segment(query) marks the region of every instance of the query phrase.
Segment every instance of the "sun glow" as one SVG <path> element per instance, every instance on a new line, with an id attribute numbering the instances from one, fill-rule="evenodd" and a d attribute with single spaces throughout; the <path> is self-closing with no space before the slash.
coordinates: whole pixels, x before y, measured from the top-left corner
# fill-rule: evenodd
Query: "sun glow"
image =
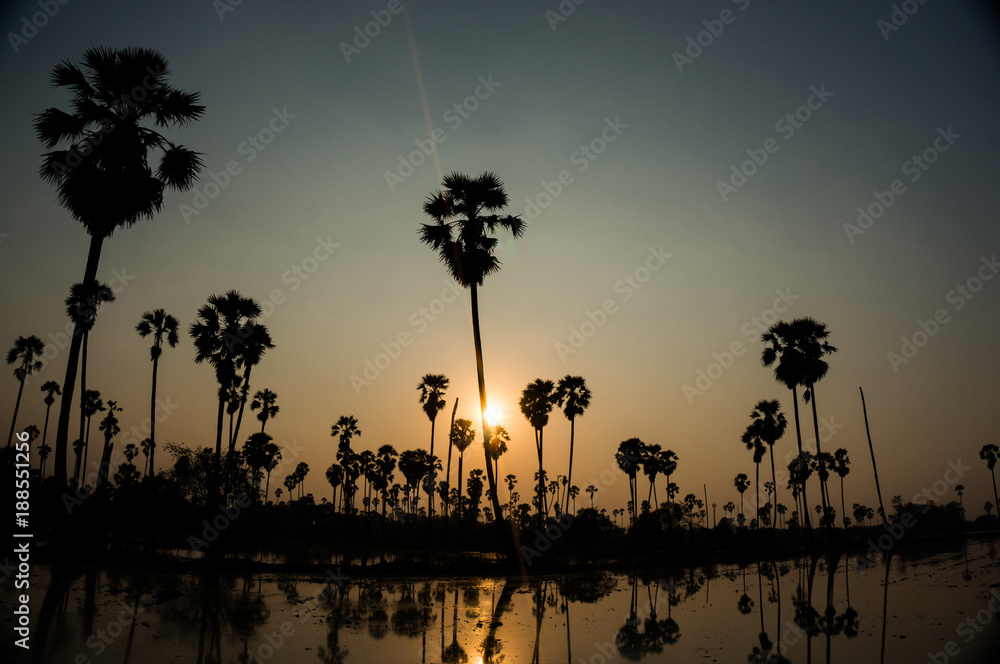
<path id="1" fill-rule="evenodd" d="M 501 423 L 503 414 L 499 406 L 488 404 L 485 411 L 485 415 L 487 422 L 490 426 L 496 426 Z"/>

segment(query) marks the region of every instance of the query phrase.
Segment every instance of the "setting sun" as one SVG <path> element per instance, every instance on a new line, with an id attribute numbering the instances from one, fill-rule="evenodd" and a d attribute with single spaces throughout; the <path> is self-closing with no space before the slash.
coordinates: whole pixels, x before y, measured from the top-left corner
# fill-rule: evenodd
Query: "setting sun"
<path id="1" fill-rule="evenodd" d="M 490 426 L 496 426 L 501 423 L 503 417 L 503 413 L 499 406 L 488 404 L 485 413 L 486 420 Z"/>

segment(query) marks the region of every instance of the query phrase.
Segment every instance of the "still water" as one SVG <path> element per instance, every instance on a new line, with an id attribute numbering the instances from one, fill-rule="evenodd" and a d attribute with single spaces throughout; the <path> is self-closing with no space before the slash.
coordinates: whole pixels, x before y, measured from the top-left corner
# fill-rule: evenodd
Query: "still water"
<path id="1" fill-rule="evenodd" d="M 3 660 L 63 664 L 260 663 L 342 662 L 351 664 L 429 662 L 565 662 L 598 664 L 611 661 L 674 662 L 938 662 L 1000 662 L 1000 566 L 994 541 L 954 542 L 945 550 L 893 555 L 888 562 L 836 555 L 771 562 L 703 566 L 680 570 L 577 573 L 526 579 L 461 577 L 355 578 L 347 567 L 332 567 L 325 576 L 280 574 L 234 576 L 215 574 L 166 575 L 148 571 L 34 566 L 32 581 L 32 637 L 30 653 L 16 652 Z M 5 639 L 3 652 L 10 652 L 14 590 L 9 579 L 0 586 Z"/>

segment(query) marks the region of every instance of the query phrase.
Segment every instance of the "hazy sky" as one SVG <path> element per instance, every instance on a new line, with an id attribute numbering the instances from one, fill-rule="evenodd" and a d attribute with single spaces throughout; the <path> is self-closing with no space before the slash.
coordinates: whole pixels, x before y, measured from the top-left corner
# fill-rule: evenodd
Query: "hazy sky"
<path id="1" fill-rule="evenodd" d="M 148 415 L 149 344 L 133 331 L 143 311 L 164 308 L 180 320 L 186 334 L 160 361 L 159 394 L 174 411 L 156 430 L 159 441 L 214 446 L 217 387 L 211 367 L 196 365 L 187 327 L 209 295 L 233 289 L 264 302 L 276 347 L 253 372 L 251 388 L 277 391 L 281 413 L 267 428 L 313 468 L 304 486 L 318 498 L 331 492 L 322 472 L 335 460 L 330 425 L 342 414 L 356 415 L 363 433 L 354 448 L 427 446 L 430 429 L 415 388 L 424 373 L 445 373 L 453 383 L 438 428 L 439 451 L 454 396 L 461 398 L 457 415 L 479 421 L 468 293 L 455 300 L 446 271 L 417 235 L 424 200 L 440 181 L 438 167 L 420 151 L 434 134 L 442 173 L 496 171 L 511 198 L 510 213 L 532 221 L 523 238 L 499 247 L 503 268 L 480 292 L 487 388 L 513 438 L 500 473 L 518 473 L 525 497 L 535 461 L 532 432 L 516 407 L 521 390 L 532 380 L 582 374 L 593 391 L 592 407 L 578 421 L 574 484 L 598 484 L 600 506 L 624 507 L 627 481 L 606 482 L 618 442 L 635 436 L 678 453 L 680 496 L 708 488 L 709 504 L 738 500 L 732 477 L 754 467 L 739 439 L 757 400 L 778 397 L 791 420 L 791 396 L 760 363 L 759 320 L 813 316 L 827 323 L 837 351 L 816 394 L 830 449 L 847 447 L 853 460 L 846 500 L 876 505 L 858 388 L 865 387 L 885 501 L 938 486 L 943 502 L 956 497 L 945 473 L 961 460 L 969 516 L 978 515 L 993 491 L 978 449 L 997 438 L 998 220 L 1000 32 L 980 2 L 897 3 L 883 2 L 601 2 L 406 2 L 419 76 L 404 16 L 396 2 L 267 3 L 251 0 L 118 3 L 72 1 L 47 18 L 35 2 L 6 2 L 0 16 L 8 50 L 0 59 L 6 156 L 1 165 L 0 267 L 8 306 L 0 328 L 5 351 L 19 335 L 37 335 L 52 346 L 50 363 L 27 384 L 18 423 L 43 425 L 42 381 L 64 378 L 66 350 L 55 352 L 67 321 L 62 300 L 83 274 L 88 238 L 37 174 L 43 149 L 31 128 L 32 115 L 50 106 L 68 108 L 69 93 L 48 87 L 52 67 L 95 46 L 155 48 L 170 60 L 173 85 L 202 93 L 205 117 L 168 137 L 204 154 L 206 168 L 195 190 L 168 194 L 162 213 L 106 241 L 98 276 L 119 291 L 91 334 L 88 385 L 122 405 L 123 443 Z M 548 472 L 565 473 L 570 425 L 555 412 L 545 436 Z M 0 385 L 0 417 L 7 427 L 18 384 L 7 369 Z M 792 430 L 776 447 L 779 468 L 796 444 Z M 378 357 L 402 336 L 407 342 L 394 358 Z M 467 465 L 482 466 L 482 449 L 476 443 Z"/>

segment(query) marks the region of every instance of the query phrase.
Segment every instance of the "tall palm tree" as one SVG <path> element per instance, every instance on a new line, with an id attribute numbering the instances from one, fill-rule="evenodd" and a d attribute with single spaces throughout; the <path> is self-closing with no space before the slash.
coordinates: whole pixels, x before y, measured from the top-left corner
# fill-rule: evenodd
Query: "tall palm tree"
<path id="1" fill-rule="evenodd" d="M 345 514 L 349 514 L 353 506 L 353 498 L 355 490 L 354 482 L 361 475 L 357 456 L 350 447 L 351 439 L 355 436 L 361 436 L 362 432 L 358 427 L 358 420 L 353 416 L 340 416 L 336 423 L 331 428 L 331 436 L 338 439 L 338 450 L 336 456 L 344 471 L 345 478 L 342 490 L 342 502 Z"/>
<path id="2" fill-rule="evenodd" d="M 176 347 L 179 339 L 177 331 L 179 323 L 177 319 L 171 315 L 165 313 L 164 309 L 158 309 L 145 312 L 136 326 L 136 330 L 142 338 L 153 335 L 153 344 L 150 348 L 150 356 L 153 364 L 150 409 L 150 433 L 148 447 L 149 451 L 147 476 L 155 476 L 154 464 L 155 456 L 155 432 L 156 418 L 155 414 L 158 361 L 162 351 L 162 346 L 164 339 L 171 348 Z"/>
<path id="3" fill-rule="evenodd" d="M 954 487 L 955 492 L 956 492 L 960 499 L 960 508 L 962 512 L 964 520 L 964 504 L 963 497 L 965 490 L 965 485 L 959 484 Z"/>
<path id="4" fill-rule="evenodd" d="M 37 447 L 40 461 L 39 472 L 40 476 L 44 478 L 44 474 L 46 461 L 52 450 L 51 446 L 44 442 Z"/>
<path id="5" fill-rule="evenodd" d="M 247 326 L 262 314 L 261 306 L 254 300 L 243 296 L 235 290 L 231 290 L 222 295 L 210 295 L 206 304 L 199 308 L 196 320 L 189 325 L 189 333 L 193 338 L 196 351 L 195 362 L 199 364 L 206 362 L 214 368 L 219 387 L 218 396 L 219 400 L 217 422 L 215 459 L 217 466 L 221 461 L 223 422 L 231 391 L 237 383 L 237 370 L 240 365 L 242 342 L 247 332 Z"/>
<path id="6" fill-rule="evenodd" d="M 247 466 L 251 468 L 254 492 L 254 502 L 256 503 L 260 495 L 260 489 L 259 485 L 262 472 L 269 462 L 270 453 L 269 446 L 273 444 L 271 436 L 263 432 L 255 432 L 248 437 L 244 444 L 242 452 Z"/>
<path id="7" fill-rule="evenodd" d="M 775 509 L 777 504 L 777 485 L 775 469 L 773 448 L 776 442 L 783 436 L 787 426 L 786 418 L 780 410 L 780 403 L 776 400 L 761 400 L 756 405 L 751 414 L 752 421 L 744 435 L 744 443 L 747 443 L 748 435 L 767 445 L 770 452 L 770 456 L 772 475 L 772 482 L 774 487 L 773 498 Z M 772 519 L 772 529 L 775 523 Z M 759 500 L 759 486 L 758 488 L 758 502 Z M 755 460 L 758 455 L 755 451 Z"/>
<path id="8" fill-rule="evenodd" d="M 350 447 L 351 439 L 355 436 L 361 437 L 362 433 L 358 426 L 358 420 L 353 416 L 340 416 L 337 422 L 331 428 L 331 436 L 337 438 L 341 449 Z"/>
<path id="9" fill-rule="evenodd" d="M 453 446 L 450 440 L 450 433 L 454 428 L 455 421 L 459 399 L 456 397 L 451 417 L 451 422 L 449 428 L 449 441 L 447 445 L 448 450 L 445 473 L 446 477 L 445 482 L 445 486 L 443 494 L 443 507 L 445 518 L 449 513 L 449 504 L 448 497 L 450 490 L 450 472 Z"/>
<path id="10" fill-rule="evenodd" d="M 88 392 L 87 385 L 87 379 L 89 335 L 95 324 L 98 312 L 103 304 L 112 302 L 115 298 L 109 285 L 95 281 L 89 284 L 77 283 L 71 287 L 70 294 L 65 301 L 67 315 L 79 328 L 82 332 L 83 337 L 81 347 L 80 370 L 80 439 L 84 438 L 83 430 L 85 418 L 83 412 L 83 397 Z"/>
<path id="11" fill-rule="evenodd" d="M 804 371 L 804 359 L 797 335 L 798 330 L 786 321 L 778 321 L 761 338 L 765 346 L 761 358 L 762 366 L 767 367 L 775 365 L 774 372 L 775 380 L 792 390 L 796 438 L 799 455 L 803 454 L 797 389 L 802 383 Z M 798 475 L 803 479 L 799 490 L 804 504 L 807 504 L 805 480 L 806 474 Z M 802 510 L 802 517 L 807 530 L 812 530 L 808 510 Z"/>
<path id="12" fill-rule="evenodd" d="M 107 414 L 100 423 L 99 428 L 104 434 L 104 443 L 98 475 L 98 489 L 107 481 L 109 473 L 110 462 L 113 446 L 111 439 L 120 433 L 119 421 L 115 414 L 123 410 L 123 408 L 117 406 L 116 401 L 108 400 L 107 405 Z"/>
<path id="13" fill-rule="evenodd" d="M 264 467 L 266 471 L 265 490 L 263 496 L 263 503 L 266 504 L 269 490 L 269 480 L 271 472 L 277 465 L 281 457 L 280 446 L 272 442 L 268 444 L 265 448 L 267 462 Z"/>
<path id="14" fill-rule="evenodd" d="M 739 516 L 745 518 L 743 497 L 745 492 L 749 487 L 750 484 L 747 475 L 743 473 L 739 473 L 734 479 L 734 485 L 740 495 L 741 502 L 740 505 L 740 512 Z"/>
<path id="15" fill-rule="evenodd" d="M 593 485 L 588 485 L 585 490 L 589 494 L 590 498 L 591 505 L 591 509 L 594 509 L 593 498 L 594 494 L 598 492 L 598 488 Z"/>
<path id="16" fill-rule="evenodd" d="M 806 389 L 803 396 L 807 403 L 811 403 L 813 416 L 821 485 L 821 495 L 825 520 L 828 526 L 832 526 L 832 519 L 825 516 L 829 507 L 828 490 L 826 484 L 828 473 L 825 468 L 825 457 L 822 452 L 815 394 L 815 384 L 827 374 L 829 366 L 823 357 L 837 351 L 837 348 L 828 343 L 829 331 L 826 325 L 812 318 L 794 319 L 791 324 L 795 330 L 794 334 L 801 348 L 802 362 L 802 370 L 801 383 Z"/>
<path id="17" fill-rule="evenodd" d="M 543 455 L 543 430 L 548 421 L 549 414 L 556 403 L 554 391 L 555 387 L 552 381 L 537 379 L 524 388 L 519 404 L 522 413 L 534 429 L 537 456 L 539 469 L 537 487 L 537 497 L 538 519 L 541 520 L 543 511 L 547 514 L 548 510 L 545 506 L 545 497 Z"/>
<path id="18" fill-rule="evenodd" d="M 50 380 L 45 382 L 41 387 L 41 391 L 46 393 L 44 400 L 46 407 L 46 412 L 43 430 L 43 436 L 42 445 L 46 445 L 47 433 L 47 429 L 51 407 L 54 403 L 54 395 L 61 395 L 61 390 L 59 384 L 55 381 Z M 49 446 L 50 452 L 51 447 Z"/>
<path id="19" fill-rule="evenodd" d="M 508 451 L 508 443 L 510 443 L 510 437 L 508 432 L 503 426 L 499 424 L 493 427 L 489 440 L 489 456 L 494 465 L 494 475 L 499 478 L 499 458 Z"/>
<path id="20" fill-rule="evenodd" d="M 118 50 L 100 47 L 87 50 L 82 57 L 83 68 L 64 60 L 52 70 L 51 82 L 54 87 L 67 88 L 72 95 L 72 114 L 53 107 L 37 115 L 34 121 L 36 135 L 47 150 L 62 144 L 67 148 L 44 153 L 40 176 L 56 186 L 60 203 L 83 225 L 91 240 L 82 284 L 94 285 L 103 243 L 117 229 L 130 227 L 142 218 L 150 219 L 162 209 L 164 188 L 184 191 L 193 185 L 203 165 L 198 154 L 172 142 L 155 130 L 142 125 L 149 120 L 159 129 L 182 126 L 199 119 L 204 111 L 197 93 L 185 92 L 168 84 L 169 69 L 166 59 L 155 50 L 132 48 Z M 83 333 L 80 321 L 74 321 L 57 427 L 55 474 L 58 484 L 65 484 L 69 424 Z M 155 173 L 150 161 L 159 152 Z"/>
<path id="21" fill-rule="evenodd" d="M 629 477 L 630 515 L 632 525 L 635 521 L 637 508 L 637 494 L 636 477 L 646 444 L 637 438 L 630 438 L 620 443 L 614 456 L 617 466 Z"/>
<path id="22" fill-rule="evenodd" d="M 832 470 L 839 475 L 840 479 L 842 499 L 842 514 L 844 526 L 846 529 L 848 525 L 848 516 L 846 510 L 846 506 L 844 494 L 844 478 L 850 473 L 850 459 L 847 450 L 843 448 L 839 448 L 835 452 L 833 456 L 834 461 Z"/>
<path id="23" fill-rule="evenodd" d="M 250 406 L 251 410 L 262 410 L 256 417 L 262 423 L 261 432 L 262 434 L 267 421 L 277 415 L 280 407 L 276 405 L 277 394 L 269 389 L 265 389 L 256 392 Z"/>
<path id="24" fill-rule="evenodd" d="M 459 520 L 462 518 L 462 497 L 463 485 L 462 481 L 464 452 L 471 444 L 475 440 L 476 432 L 472 427 L 472 421 L 464 418 L 458 418 L 453 425 L 450 436 L 450 443 L 457 449 L 459 458 L 458 463 L 458 469 L 457 488 L 458 494 L 457 508 Z"/>
<path id="25" fill-rule="evenodd" d="M 995 474 L 995 467 L 1000 456 L 1000 448 L 995 444 L 986 444 L 980 451 L 980 458 L 986 461 L 988 468 L 991 472 L 993 484 L 994 498 L 994 503 L 998 508 L 998 513 L 1000 513 L 1000 501 L 997 496 L 997 490 Z"/>
<path id="26" fill-rule="evenodd" d="M 434 442 L 435 422 L 437 415 L 445 407 L 446 402 L 443 396 L 449 385 L 449 380 L 444 374 L 425 374 L 417 388 L 420 393 L 419 402 L 431 423 L 431 435 L 429 451 L 430 455 L 434 457 Z M 428 508 L 428 515 L 432 517 L 433 511 L 435 480 L 431 477 L 431 493 Z"/>
<path id="27" fill-rule="evenodd" d="M 516 238 L 521 236 L 525 228 L 524 221 L 515 216 L 497 216 L 498 212 L 507 206 L 508 198 L 502 182 L 494 173 L 486 172 L 475 179 L 457 172 L 444 177 L 441 190 L 429 196 L 423 206 L 424 212 L 435 220 L 434 224 L 422 224 L 419 232 L 420 240 L 436 251 L 452 277 L 462 286 L 470 289 L 473 331 L 487 476 L 497 527 L 506 534 L 505 524 L 498 500 L 497 481 L 493 473 L 485 443 L 489 433 L 486 417 L 486 389 L 479 316 L 478 289 L 489 275 L 499 271 L 501 263 L 493 253 L 498 243 L 493 234 L 499 231 L 508 231 Z M 514 554 L 519 555 L 514 549 L 512 540 L 508 540 Z"/>
<path id="28" fill-rule="evenodd" d="M 79 440 L 82 453 L 77 454 L 75 477 L 79 480 L 86 478 L 87 457 L 89 453 L 89 435 L 91 419 L 96 413 L 105 411 L 104 402 L 99 391 L 88 389 L 81 394 L 81 412 L 85 422 L 85 428 L 81 432 Z"/>
<path id="29" fill-rule="evenodd" d="M 751 423 L 743 434 L 741 440 L 745 445 L 748 450 L 753 452 L 753 459 L 755 466 L 755 512 L 752 521 L 756 523 L 755 527 L 759 529 L 760 523 L 759 519 L 760 515 L 759 491 L 760 487 L 759 476 L 759 465 L 767 449 L 756 427 Z"/>
<path id="30" fill-rule="evenodd" d="M 41 360 L 44 352 L 44 344 L 39 337 L 33 335 L 28 337 L 19 336 L 15 341 L 14 346 L 7 352 L 6 361 L 8 365 L 18 364 L 13 373 L 19 382 L 19 387 L 8 438 L 7 447 L 11 445 L 21 398 L 25 381 L 28 376 L 42 369 L 43 364 Z"/>
<path id="31" fill-rule="evenodd" d="M 386 444 L 379 447 L 376 454 L 376 462 L 378 482 L 378 489 L 382 497 L 382 515 L 385 519 L 388 499 L 388 490 L 393 481 L 394 473 L 398 462 L 397 460 L 398 454 L 392 445 Z"/>
<path id="32" fill-rule="evenodd" d="M 333 506 L 334 513 L 336 511 L 336 505 L 337 487 L 343 483 L 344 477 L 343 468 L 334 462 L 326 471 L 326 477 L 333 490 L 331 505 Z"/>
<path id="33" fill-rule="evenodd" d="M 252 368 L 259 364 L 266 350 L 275 348 L 266 326 L 254 320 L 250 320 L 242 327 L 239 344 L 238 365 L 243 368 L 242 386 L 238 402 L 238 412 L 235 429 L 229 443 L 230 453 L 233 449 L 238 438 L 244 410 L 248 397 L 250 386 L 249 380 Z"/>
<path id="34" fill-rule="evenodd" d="M 673 492 L 671 489 L 670 477 L 677 469 L 679 458 L 673 451 L 668 449 L 660 452 L 659 469 L 666 477 L 667 483 L 668 507 L 668 528 L 672 526 L 673 516 L 672 502 Z"/>
<path id="35" fill-rule="evenodd" d="M 566 375 L 558 382 L 554 396 L 557 403 L 563 410 L 564 414 L 571 423 L 571 434 L 567 482 L 572 486 L 572 470 L 574 450 L 575 428 L 575 418 L 583 414 L 584 410 L 589 407 L 592 395 L 583 377 Z M 564 511 L 568 512 L 569 501 L 570 497 L 567 492 L 566 501 L 566 507 Z"/>
<path id="36" fill-rule="evenodd" d="M 651 511 L 655 511 L 658 502 L 655 491 L 656 476 L 663 472 L 662 463 L 662 446 L 658 444 L 651 444 L 646 446 L 641 461 L 643 472 L 648 478 L 650 483 L 650 487 L 647 498 Z"/>

